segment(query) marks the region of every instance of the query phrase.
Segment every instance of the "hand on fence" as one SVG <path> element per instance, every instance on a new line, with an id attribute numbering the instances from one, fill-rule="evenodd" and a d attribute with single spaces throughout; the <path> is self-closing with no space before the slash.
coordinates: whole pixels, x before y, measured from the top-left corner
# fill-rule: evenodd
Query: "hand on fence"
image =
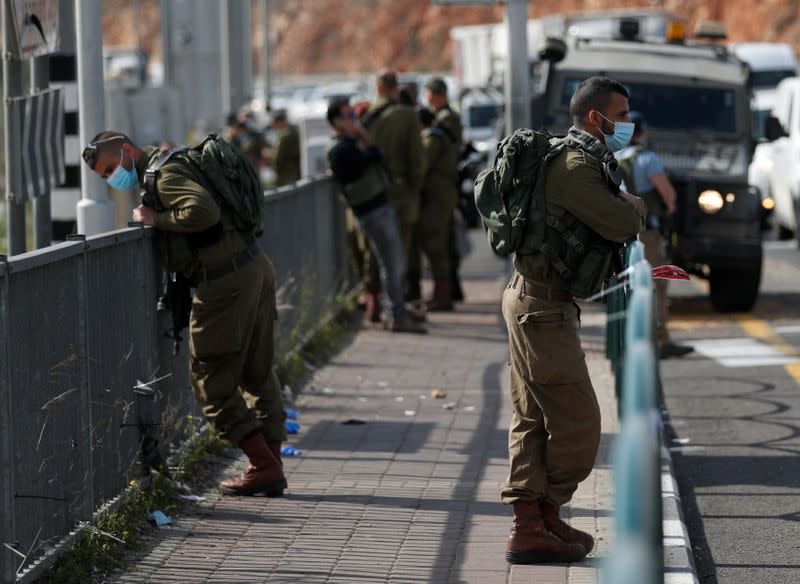
<path id="1" fill-rule="evenodd" d="M 154 225 L 155 219 L 155 212 L 152 208 L 142 205 L 141 205 L 134 209 L 132 214 L 132 218 L 134 222 L 141 222 L 142 224 L 151 226 Z"/>

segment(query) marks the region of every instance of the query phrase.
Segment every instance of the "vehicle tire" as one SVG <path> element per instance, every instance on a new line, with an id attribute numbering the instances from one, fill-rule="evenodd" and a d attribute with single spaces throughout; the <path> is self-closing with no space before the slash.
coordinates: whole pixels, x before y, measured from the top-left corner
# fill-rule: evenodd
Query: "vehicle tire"
<path id="1" fill-rule="evenodd" d="M 759 259 L 758 265 L 746 269 L 724 268 L 712 268 L 709 276 L 710 292 L 710 301 L 715 311 L 723 313 L 751 311 L 758 297 L 761 274 L 761 263 Z"/>

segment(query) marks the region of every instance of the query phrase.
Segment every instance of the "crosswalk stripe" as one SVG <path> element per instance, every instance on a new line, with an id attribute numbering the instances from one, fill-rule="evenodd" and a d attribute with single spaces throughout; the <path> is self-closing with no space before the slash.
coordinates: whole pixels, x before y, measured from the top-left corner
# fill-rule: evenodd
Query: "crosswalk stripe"
<path id="1" fill-rule="evenodd" d="M 750 315 L 740 314 L 735 316 L 738 324 L 751 336 L 768 344 L 778 351 L 789 357 L 797 357 L 797 350 L 783 339 L 770 324 L 762 319 L 757 318 Z M 800 363 L 793 359 L 789 362 L 785 363 L 784 367 L 788 374 L 794 379 L 797 384 L 800 384 Z"/>

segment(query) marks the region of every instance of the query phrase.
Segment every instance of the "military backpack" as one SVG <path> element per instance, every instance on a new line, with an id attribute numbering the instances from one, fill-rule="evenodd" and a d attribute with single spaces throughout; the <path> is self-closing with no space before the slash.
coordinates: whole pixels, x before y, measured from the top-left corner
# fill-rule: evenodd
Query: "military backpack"
<path id="1" fill-rule="evenodd" d="M 253 240 L 257 239 L 263 231 L 265 200 L 261 182 L 254 167 L 245 155 L 232 145 L 215 134 L 210 134 L 202 141 L 194 147 L 178 147 L 162 152 L 145 172 L 145 196 L 159 204 L 157 185 L 158 174 L 162 166 L 169 161 L 175 159 L 186 162 L 201 185 L 211 194 L 223 213 L 229 217 L 235 230 L 247 235 Z"/>
<path id="2" fill-rule="evenodd" d="M 501 141 L 496 154 L 493 167 L 482 170 L 475 182 L 475 200 L 490 246 L 497 255 L 505 256 L 518 251 L 526 239 L 544 241 L 545 204 L 544 189 L 546 164 L 556 155 L 566 149 L 560 139 L 543 132 L 522 128 Z M 530 228 L 533 232 L 528 234 Z"/>
<path id="3" fill-rule="evenodd" d="M 567 289 L 576 297 L 585 298 L 599 290 L 613 270 L 612 257 L 619 245 L 605 240 L 569 212 L 565 212 L 560 218 L 547 213 L 545 194 L 546 171 L 549 163 L 557 156 L 571 148 L 582 148 L 573 139 L 555 137 L 545 132 L 521 128 L 499 144 L 493 167 L 482 171 L 475 182 L 475 200 L 490 246 L 497 255 L 506 256 L 514 252 L 521 255 L 541 253 L 552 267 L 567 282 Z"/>

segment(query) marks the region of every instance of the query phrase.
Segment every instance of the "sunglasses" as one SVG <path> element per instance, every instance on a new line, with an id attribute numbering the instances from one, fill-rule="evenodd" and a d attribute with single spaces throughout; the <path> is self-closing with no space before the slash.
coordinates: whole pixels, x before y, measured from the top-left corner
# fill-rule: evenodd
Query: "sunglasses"
<path id="1" fill-rule="evenodd" d="M 114 136 L 108 138 L 96 141 L 91 143 L 85 147 L 82 153 L 82 159 L 86 162 L 90 169 L 94 169 L 99 149 L 98 147 L 103 144 L 115 141 L 124 140 L 124 136 Z"/>

